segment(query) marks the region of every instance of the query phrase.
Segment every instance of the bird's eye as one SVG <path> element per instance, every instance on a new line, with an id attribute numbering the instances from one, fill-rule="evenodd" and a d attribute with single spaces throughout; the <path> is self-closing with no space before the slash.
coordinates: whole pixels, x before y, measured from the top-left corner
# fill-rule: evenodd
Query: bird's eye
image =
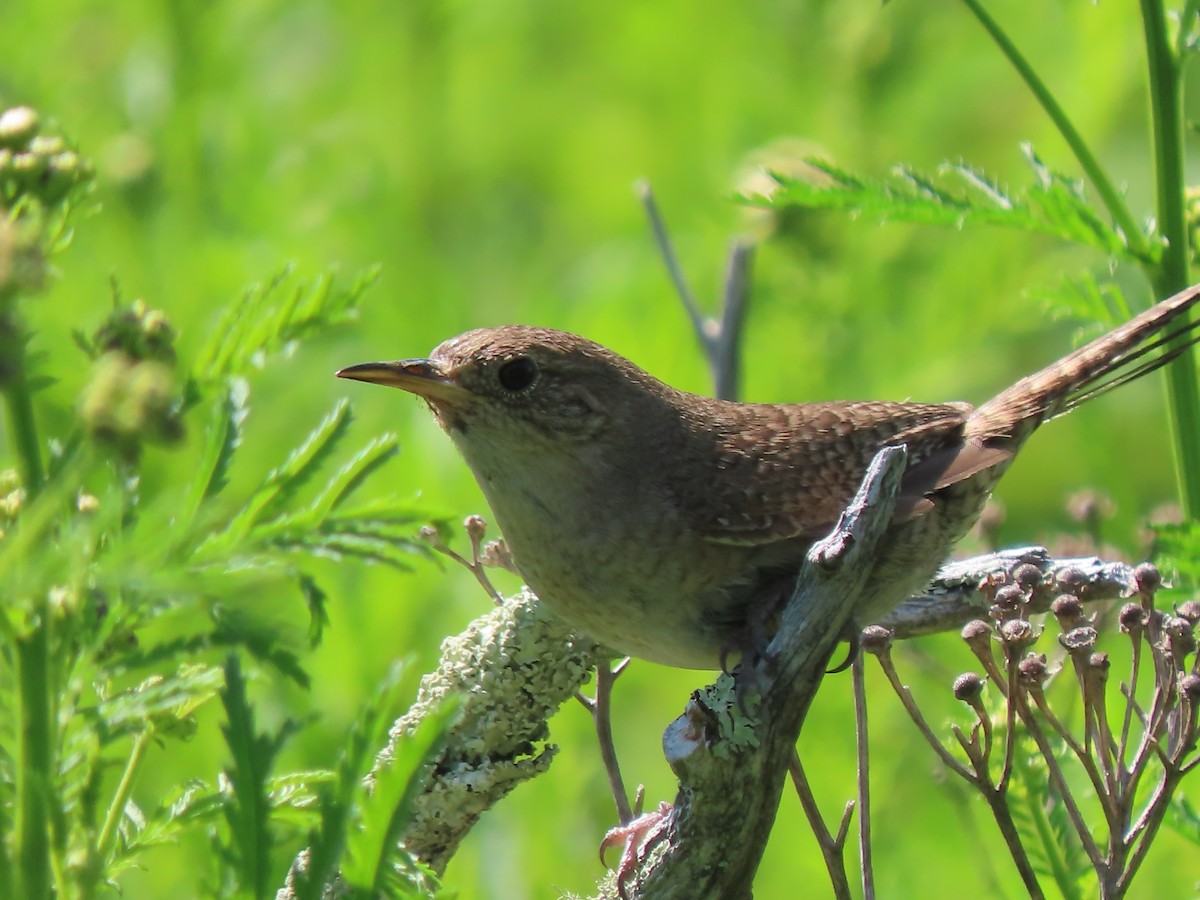
<path id="1" fill-rule="evenodd" d="M 504 363 L 499 369 L 497 375 L 499 382 L 504 389 L 511 392 L 518 392 L 529 388 L 537 379 L 539 372 L 537 364 L 531 359 L 522 355 Z"/>

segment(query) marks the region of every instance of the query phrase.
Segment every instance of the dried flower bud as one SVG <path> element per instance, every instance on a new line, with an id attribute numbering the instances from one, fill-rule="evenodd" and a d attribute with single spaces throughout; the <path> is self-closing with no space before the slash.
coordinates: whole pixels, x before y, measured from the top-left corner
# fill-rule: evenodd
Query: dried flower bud
<path id="1" fill-rule="evenodd" d="M 995 593 L 1005 582 L 1004 580 L 1005 576 L 995 573 L 989 571 L 981 580 L 977 586 L 977 590 L 987 600 L 989 604 L 994 601 Z"/>
<path id="2" fill-rule="evenodd" d="M 1185 697 L 1194 705 L 1200 702 L 1200 675 L 1192 673 L 1184 675 L 1179 679 L 1178 686 L 1180 694 Z"/>
<path id="3" fill-rule="evenodd" d="M 1147 562 L 1139 565 L 1134 571 L 1134 579 L 1139 592 L 1145 594 L 1152 594 L 1162 586 L 1162 579 L 1157 567 Z"/>
<path id="4" fill-rule="evenodd" d="M 1148 621 L 1148 614 L 1141 604 L 1136 602 L 1130 602 L 1123 605 L 1118 616 L 1120 630 L 1124 633 L 1135 635 L 1144 630 Z"/>
<path id="5" fill-rule="evenodd" d="M 1179 606 L 1176 611 L 1177 615 L 1188 620 L 1194 627 L 1200 620 L 1200 601 L 1196 600 L 1189 600 Z"/>
<path id="6" fill-rule="evenodd" d="M 1055 598 L 1050 608 L 1061 628 L 1065 630 L 1069 630 L 1078 626 L 1084 621 L 1083 604 L 1077 596 L 1070 594 L 1062 594 Z"/>
<path id="7" fill-rule="evenodd" d="M 1007 584 L 999 589 L 996 594 L 995 601 L 995 605 L 1015 608 L 1025 601 L 1025 596 L 1024 592 L 1020 586 L 1016 584 Z"/>
<path id="8" fill-rule="evenodd" d="M 480 558 L 481 563 L 488 567 L 505 569 L 516 573 L 517 569 L 507 544 L 502 540 L 492 540 L 483 546 Z"/>
<path id="9" fill-rule="evenodd" d="M 1026 619 L 1011 619 L 1001 624 L 999 631 L 1002 642 L 1008 652 L 1018 652 L 1036 641 L 1038 635 L 1032 624 Z"/>
<path id="10" fill-rule="evenodd" d="M 1027 687 L 1040 687 L 1049 676 L 1049 672 L 1046 655 L 1030 652 L 1018 663 L 1018 673 L 1021 680 Z"/>
<path id="11" fill-rule="evenodd" d="M 1007 584 L 996 591 L 993 605 L 989 609 L 989 615 L 998 622 L 1002 622 L 1020 615 L 1025 605 L 1027 598 L 1022 588 L 1015 584 Z"/>
<path id="12" fill-rule="evenodd" d="M 486 534 L 487 526 L 486 520 L 481 516 L 476 514 L 466 517 L 463 524 L 468 536 L 474 544 L 481 542 Z"/>
<path id="13" fill-rule="evenodd" d="M 22 486 L 19 472 L 15 469 L 7 469 L 0 472 L 0 494 L 6 494 Z"/>
<path id="14" fill-rule="evenodd" d="M 1012 576 L 1013 582 L 1027 592 L 1031 592 L 1042 582 L 1043 576 L 1041 569 L 1035 565 L 1026 563 L 1019 566 L 1013 571 Z"/>
<path id="15" fill-rule="evenodd" d="M 175 334 L 164 312 L 148 307 L 144 300 L 139 298 L 124 306 L 115 308 L 96 330 L 91 339 L 92 346 L 102 353 L 106 351 L 120 351 L 135 360 L 150 359 L 172 364 L 175 359 L 174 340 Z"/>
<path id="16" fill-rule="evenodd" d="M 29 106 L 20 106 L 7 109 L 0 113 L 0 146 L 14 148 L 27 146 L 36 133 L 39 125 L 39 120 L 37 112 Z"/>
<path id="17" fill-rule="evenodd" d="M 1095 628 L 1090 626 L 1082 626 L 1073 629 L 1059 636 L 1059 642 L 1063 648 L 1073 655 L 1084 652 L 1090 652 L 1097 642 L 1097 633 Z"/>
<path id="18" fill-rule="evenodd" d="M 1162 622 L 1162 630 L 1171 651 L 1178 656 L 1185 656 L 1195 651 L 1196 647 L 1196 640 L 1192 630 L 1192 622 L 1180 616 L 1164 616 Z"/>
<path id="19" fill-rule="evenodd" d="M 993 626 L 982 620 L 977 619 L 969 622 L 964 626 L 960 634 L 965 642 L 978 652 L 979 647 L 985 650 L 989 647 L 989 640 Z"/>
<path id="20" fill-rule="evenodd" d="M 422 540 L 431 543 L 440 543 L 440 534 L 437 528 L 431 525 L 424 525 L 419 528 L 418 533 L 418 537 Z"/>
<path id="21" fill-rule="evenodd" d="M 1088 664 L 1089 669 L 1103 673 L 1106 677 L 1111 665 L 1108 653 L 1104 652 L 1095 652 L 1089 657 Z"/>
<path id="22" fill-rule="evenodd" d="M 17 488 L 0 497 L 0 518 L 11 520 L 17 517 L 20 512 L 25 500 L 25 492 L 23 488 Z"/>
<path id="23" fill-rule="evenodd" d="M 863 629 L 860 636 L 860 646 L 862 651 L 878 656 L 890 650 L 895 635 L 890 629 L 877 625 L 871 625 Z"/>
<path id="24" fill-rule="evenodd" d="M 973 704 L 981 695 L 986 684 L 987 679 L 983 676 L 973 672 L 967 672 L 958 676 L 953 683 L 953 691 L 955 698 L 961 701 Z"/>
<path id="25" fill-rule="evenodd" d="M 47 169 L 47 158 L 31 152 L 22 152 L 13 154 L 9 167 L 14 177 L 24 184 L 30 184 Z"/>
<path id="26" fill-rule="evenodd" d="M 1065 593 L 1077 594 L 1088 585 L 1087 575 L 1077 567 L 1067 567 L 1056 574 L 1055 581 L 1061 591 Z"/>

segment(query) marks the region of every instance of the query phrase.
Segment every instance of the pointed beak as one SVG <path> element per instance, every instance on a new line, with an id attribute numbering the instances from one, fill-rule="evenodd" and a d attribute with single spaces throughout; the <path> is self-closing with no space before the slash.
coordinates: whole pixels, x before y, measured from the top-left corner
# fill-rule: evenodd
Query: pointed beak
<path id="1" fill-rule="evenodd" d="M 338 371 L 337 377 L 397 388 L 419 396 L 432 403 L 462 406 L 472 395 L 443 371 L 436 361 L 429 359 L 412 359 L 389 362 L 373 362 L 349 366 Z"/>

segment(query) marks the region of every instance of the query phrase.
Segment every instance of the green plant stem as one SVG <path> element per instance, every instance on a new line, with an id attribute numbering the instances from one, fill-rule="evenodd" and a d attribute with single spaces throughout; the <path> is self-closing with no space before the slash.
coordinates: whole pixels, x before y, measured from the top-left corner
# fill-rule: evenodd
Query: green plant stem
<path id="1" fill-rule="evenodd" d="M 53 742 L 51 738 L 52 702 L 49 680 L 49 630 L 46 606 L 42 604 L 39 619 L 29 633 L 21 636 L 16 643 L 18 694 L 18 753 L 16 779 L 17 786 L 13 854 L 16 864 L 17 897 L 40 900 L 51 896 L 51 819 L 50 798 L 52 779 Z"/>
<path id="2" fill-rule="evenodd" d="M 0 372 L 0 390 L 4 394 L 10 438 L 14 443 L 23 486 L 29 498 L 35 497 L 45 483 L 35 418 L 26 376 L 26 358 L 24 337 L 11 312 L 0 315 Z"/>
<path id="3" fill-rule="evenodd" d="M 979 0 L 962 0 L 1013 66 L 1049 117 L 1071 150 L 1085 174 L 1096 190 L 1109 213 L 1125 238 L 1129 253 L 1146 264 L 1152 264 L 1154 256 L 1151 247 L 1121 196 L 1096 158 L 1053 95 L 1028 62 L 999 25 L 986 11 Z"/>
<path id="4" fill-rule="evenodd" d="M 113 844 L 116 838 L 121 820 L 146 754 L 150 747 L 154 736 L 154 728 L 148 727 L 137 736 L 131 749 L 129 758 L 106 814 L 105 818 L 93 849 L 93 859 L 89 860 L 89 893 L 92 885 L 104 873 Z"/>
<path id="5" fill-rule="evenodd" d="M 1162 259 L 1149 273 L 1158 295 L 1164 297 L 1186 288 L 1190 281 L 1188 261 L 1189 245 L 1184 200 L 1185 186 L 1181 70 L 1169 44 L 1163 0 L 1140 0 L 1148 63 L 1155 165 L 1158 226 L 1166 242 Z M 1178 488 L 1185 518 L 1194 521 L 1200 513 L 1200 388 L 1197 384 L 1195 354 L 1189 346 L 1167 370 L 1168 416 Z"/>
<path id="6" fill-rule="evenodd" d="M 1189 34 L 1191 33 L 1195 20 L 1200 11 L 1200 0 L 1187 0 L 1179 18 L 1179 27 L 1175 51 L 1177 58 L 1182 59 L 1188 51 L 1187 46 Z"/>
<path id="7" fill-rule="evenodd" d="M 1028 786 L 1022 790 L 1026 808 L 1034 827 L 1052 878 L 1066 900 L 1081 900 L 1076 880 L 1072 876 L 1062 854 L 1062 846 L 1060 838 L 1056 836 L 1050 823 L 1044 806 Z M 1031 785 L 1035 776 L 1029 769 L 1026 757 L 1018 755 L 1019 763 L 1021 767 L 1021 776 L 1026 785 Z"/>

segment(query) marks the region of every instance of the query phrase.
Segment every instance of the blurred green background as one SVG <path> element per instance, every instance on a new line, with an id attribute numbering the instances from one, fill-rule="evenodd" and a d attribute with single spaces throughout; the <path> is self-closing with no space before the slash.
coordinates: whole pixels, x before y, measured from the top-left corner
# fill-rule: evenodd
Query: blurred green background
<path id="1" fill-rule="evenodd" d="M 1030 139 L 1049 164 L 1073 173 L 1071 158 L 1013 73 L 960 5 L 905 2 L 642 3 L 268 2 L 46 0 L 0 6 L 0 102 L 31 104 L 59 123 L 98 164 L 97 214 L 77 220 L 76 244 L 58 262 L 63 278 L 27 310 L 58 382 L 45 396 L 60 427 L 71 419 L 85 364 L 69 332 L 94 327 L 110 304 L 110 280 L 172 316 L 186 357 L 226 299 L 293 260 L 305 276 L 336 262 L 349 274 L 376 261 L 384 266 L 357 325 L 326 335 L 254 380 L 246 448 L 269 468 L 344 394 L 354 399 L 360 436 L 397 429 L 403 452 L 384 477 L 432 514 L 457 518 L 485 510 L 477 489 L 422 405 L 408 396 L 333 380 L 339 365 L 423 354 L 442 339 L 475 326 L 522 322 L 578 331 L 613 347 L 680 388 L 709 391 L 708 375 L 630 188 L 643 176 L 653 185 L 697 294 L 717 298 L 729 240 L 748 226 L 747 211 L 731 199 L 747 156 L 782 137 L 797 138 L 847 168 L 881 175 L 902 160 L 925 168 L 963 157 L 1016 187 L 1027 179 L 1017 144 Z M 992 230 L 946 231 L 813 214 L 760 250 L 745 348 L 746 400 L 868 399 L 980 400 L 1070 348 L 1074 326 L 1051 319 L 1040 291 L 1103 261 L 1047 240 Z M 354 710 L 398 656 L 431 666 L 441 637 L 458 631 L 489 602 L 468 574 L 418 562 L 411 576 L 349 563 L 320 572 L 331 595 L 332 631 L 307 663 L 314 691 L 259 683 L 264 718 L 313 717 L 283 761 L 292 768 L 330 765 Z M 1021 894 L 982 805 L 946 779 L 894 701 L 874 682 L 876 864 L 880 897 Z M 1158 383 L 1124 389 L 1038 435 L 1001 488 L 1005 543 L 1033 543 L 1070 525 L 1063 501 L 1081 487 L 1101 486 L 1119 507 L 1106 537 L 1134 553 L 1140 521 L 1173 491 Z M 466 898 L 548 897 L 593 886 L 598 839 L 615 819 L 586 714 L 567 707 L 553 725 L 561 752 L 549 776 L 520 790 L 481 822 L 446 874 Z M 1151 210 L 1140 23 L 1128 5 L 1023 2 L 994 7 L 1128 193 L 1139 216 Z M 636 664 L 617 689 L 616 735 L 628 782 L 646 784 L 649 802 L 673 796 L 674 782 L 659 750 L 660 731 L 707 676 Z M 800 745 L 831 818 L 854 789 L 848 677 L 828 680 Z M 758 897 L 820 896 L 828 880 L 795 798 L 787 793 L 756 885 Z M 949 699 L 949 682 L 970 660 L 950 637 L 903 647 L 904 666 L 932 722 L 961 715 Z M 214 712 L 196 739 L 156 758 L 138 793 L 146 799 L 192 776 L 213 780 L 224 759 Z M 213 849 L 201 839 L 151 855 L 149 870 L 129 876 L 125 897 L 187 896 Z M 1134 894 L 1175 898 L 1200 876 L 1182 841 L 1164 833 Z M 184 478 L 169 453 L 150 454 L 153 478 Z M 1150 298 L 1132 273 L 1125 280 L 1140 303 Z"/>

